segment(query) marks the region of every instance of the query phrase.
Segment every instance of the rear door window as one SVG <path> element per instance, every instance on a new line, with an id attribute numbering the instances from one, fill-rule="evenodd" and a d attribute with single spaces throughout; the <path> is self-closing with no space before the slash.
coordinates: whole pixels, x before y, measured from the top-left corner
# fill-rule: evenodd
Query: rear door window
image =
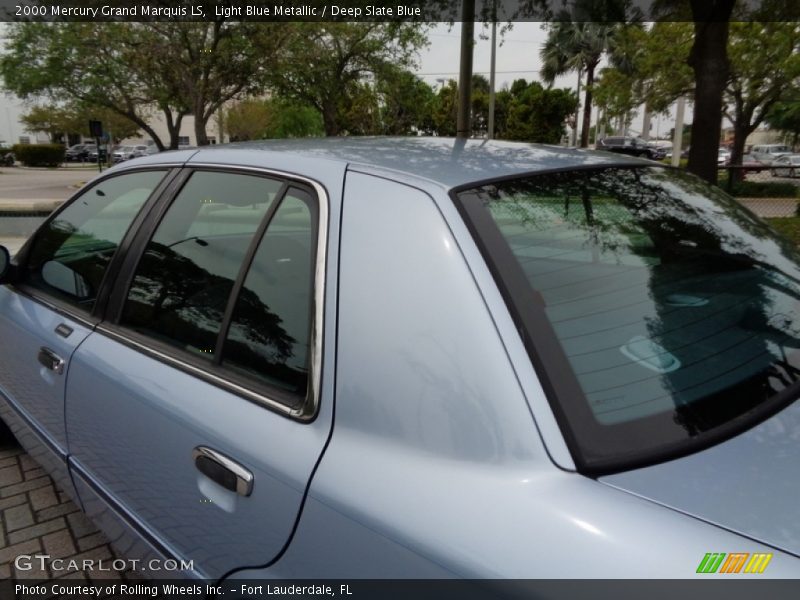
<path id="1" fill-rule="evenodd" d="M 259 225 L 283 184 L 278 180 L 247 175 L 215 172 L 196 172 L 190 178 L 169 208 L 147 246 L 137 268 L 123 311 L 121 323 L 162 342 L 197 356 L 212 358 L 225 311 L 233 286 Z"/>
<path id="2" fill-rule="evenodd" d="M 141 256 L 124 303 L 119 324 L 156 342 L 162 354 L 176 352 L 175 357 L 257 393 L 266 386 L 265 395 L 295 409 L 308 397 L 313 341 L 315 280 L 319 215 L 318 200 L 309 188 L 278 179 L 239 173 L 196 171 L 169 206 Z"/>

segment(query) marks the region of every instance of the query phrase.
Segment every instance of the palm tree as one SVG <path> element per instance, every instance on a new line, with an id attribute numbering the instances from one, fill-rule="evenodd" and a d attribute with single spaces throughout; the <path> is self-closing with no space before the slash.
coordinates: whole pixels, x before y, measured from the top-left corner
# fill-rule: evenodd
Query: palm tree
<path id="1" fill-rule="evenodd" d="M 540 52 L 543 65 L 540 76 L 551 86 L 557 76 L 576 70 L 586 73 L 583 120 L 580 146 L 586 148 L 588 144 L 591 115 L 593 87 L 595 72 L 604 54 L 610 53 L 615 64 L 624 69 L 626 58 L 624 54 L 617 56 L 614 51 L 615 39 L 620 31 L 634 22 L 639 26 L 643 13 L 629 0 L 573 0 L 569 9 L 563 9 L 549 26 L 548 37 Z"/>
<path id="2" fill-rule="evenodd" d="M 550 24 L 547 39 L 541 50 L 540 55 L 543 65 L 541 75 L 544 81 L 551 85 L 558 76 L 574 70 L 585 72 L 586 78 L 584 97 L 583 119 L 580 146 L 586 148 L 588 144 L 592 104 L 592 96 L 595 71 L 605 53 L 610 49 L 614 35 L 619 28 L 619 23 L 585 22 L 576 22 L 563 20 Z"/>

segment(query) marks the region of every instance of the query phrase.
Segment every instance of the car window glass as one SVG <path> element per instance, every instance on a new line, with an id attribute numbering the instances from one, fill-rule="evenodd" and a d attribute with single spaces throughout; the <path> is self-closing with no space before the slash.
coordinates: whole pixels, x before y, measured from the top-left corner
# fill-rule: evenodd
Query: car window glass
<path id="1" fill-rule="evenodd" d="M 134 218 L 165 174 L 163 170 L 125 174 L 99 182 L 57 215 L 37 233 L 26 264 L 26 283 L 83 309 L 91 312 L 104 274 L 116 250 Z"/>
<path id="2" fill-rule="evenodd" d="M 314 256 L 316 239 L 312 197 L 300 190 L 290 190 L 278 208 L 261 241 L 235 306 L 227 338 L 224 345 L 222 364 L 303 397 L 307 386 Z"/>
<path id="3" fill-rule="evenodd" d="M 652 449 L 695 437 L 741 419 L 768 400 L 778 399 L 800 381 L 800 256 L 795 248 L 724 193 L 683 172 L 650 167 L 553 173 L 484 185 L 460 196 L 486 209 L 505 244 L 515 267 L 506 272 L 524 279 L 528 285 L 514 288 L 514 303 L 541 317 L 537 330 L 528 330 L 529 339 L 548 345 L 545 331 L 551 328 L 550 349 L 559 348 L 584 398 L 572 391 L 560 403 L 592 456 L 630 456 L 635 449 Z"/>
<path id="4" fill-rule="evenodd" d="M 254 234 L 282 184 L 276 180 L 247 175 L 213 172 L 197 172 L 192 176 L 172 203 L 147 246 L 138 266 L 123 310 L 122 323 L 163 342 L 211 359 L 229 296 Z"/>

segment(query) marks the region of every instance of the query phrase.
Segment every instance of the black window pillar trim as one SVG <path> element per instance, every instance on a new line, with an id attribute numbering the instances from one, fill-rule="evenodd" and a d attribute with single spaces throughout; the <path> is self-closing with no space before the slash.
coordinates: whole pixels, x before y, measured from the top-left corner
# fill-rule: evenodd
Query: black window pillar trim
<path id="1" fill-rule="evenodd" d="M 289 184 L 285 181 L 276 193 L 270 206 L 255 231 L 251 240 L 228 297 L 225 310 L 215 345 L 213 363 L 219 366 L 222 362 L 223 354 L 222 350 L 229 331 L 237 300 L 253 262 L 254 258 L 262 239 L 278 208 L 283 201 L 289 188 Z"/>

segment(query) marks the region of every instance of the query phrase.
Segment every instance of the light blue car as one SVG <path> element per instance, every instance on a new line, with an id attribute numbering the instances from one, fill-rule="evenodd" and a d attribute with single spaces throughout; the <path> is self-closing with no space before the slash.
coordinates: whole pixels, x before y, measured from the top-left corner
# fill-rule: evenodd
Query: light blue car
<path id="1" fill-rule="evenodd" d="M 49 218 L 13 259 L 0 249 L 0 410 L 11 431 L 129 559 L 178 561 L 180 572 L 144 574 L 219 580 L 277 578 L 689 578 L 800 577 L 800 303 L 800 261 L 794 248 L 725 194 L 682 172 L 628 156 L 501 142 L 408 138 L 265 142 L 169 152 L 128 161 L 95 179 Z"/>

